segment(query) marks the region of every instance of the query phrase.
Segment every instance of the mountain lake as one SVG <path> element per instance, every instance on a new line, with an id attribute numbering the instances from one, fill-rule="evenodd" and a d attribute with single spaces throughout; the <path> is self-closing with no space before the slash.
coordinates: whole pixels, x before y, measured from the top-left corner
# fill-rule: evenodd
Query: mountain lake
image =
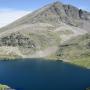
<path id="1" fill-rule="evenodd" d="M 64 61 L 53 61 L 49 60 L 35 59 L 25 59 L 27 60 L 22 59 L 24 60 L 8 61 L 0 61 L 0 83 L 3 84 L 7 85 L 16 90 L 85 90 L 85 88 L 90 86 L 90 70 L 88 69 L 77 66 L 63 62 Z"/>

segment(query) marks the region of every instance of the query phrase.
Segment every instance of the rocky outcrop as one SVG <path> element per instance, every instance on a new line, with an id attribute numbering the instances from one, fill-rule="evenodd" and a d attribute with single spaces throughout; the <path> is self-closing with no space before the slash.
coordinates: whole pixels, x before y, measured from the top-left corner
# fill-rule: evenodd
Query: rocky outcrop
<path id="1" fill-rule="evenodd" d="M 34 42 L 28 37 L 24 36 L 24 35 L 18 32 L 16 33 L 11 33 L 10 35 L 0 38 L 0 46 L 10 46 L 17 47 L 15 46 L 26 48 L 34 48 L 35 46 Z"/>

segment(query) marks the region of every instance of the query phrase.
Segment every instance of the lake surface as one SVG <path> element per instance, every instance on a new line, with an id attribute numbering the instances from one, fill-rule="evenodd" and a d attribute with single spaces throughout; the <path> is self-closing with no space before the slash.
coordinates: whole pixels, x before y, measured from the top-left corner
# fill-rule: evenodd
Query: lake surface
<path id="1" fill-rule="evenodd" d="M 62 62 L 58 61 L 48 61 L 33 59 L 30 60 L 26 59 L 28 60 L 11 61 L 0 61 L 0 83 L 8 85 L 11 87 L 16 89 L 17 90 L 85 90 L 85 88 L 90 86 L 90 70 L 83 68 L 82 68 L 72 65 Z"/>

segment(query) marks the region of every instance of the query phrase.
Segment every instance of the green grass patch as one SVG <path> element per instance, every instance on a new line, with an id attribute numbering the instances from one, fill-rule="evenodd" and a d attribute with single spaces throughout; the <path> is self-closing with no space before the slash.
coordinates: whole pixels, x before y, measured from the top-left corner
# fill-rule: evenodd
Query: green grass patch
<path id="1" fill-rule="evenodd" d="M 77 65 L 87 68 L 90 68 L 90 57 L 86 57 L 82 58 L 71 60 L 71 63 Z"/>

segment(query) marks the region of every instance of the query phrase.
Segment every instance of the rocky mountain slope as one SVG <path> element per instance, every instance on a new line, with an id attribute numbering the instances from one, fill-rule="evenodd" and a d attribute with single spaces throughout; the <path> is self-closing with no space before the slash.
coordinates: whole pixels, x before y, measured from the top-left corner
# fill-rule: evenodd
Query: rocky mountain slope
<path id="1" fill-rule="evenodd" d="M 49 4 L 27 15 L 14 22 L 11 24 L 4 27 L 0 29 L 0 58 L 41 58 L 63 59 L 65 59 L 69 60 L 74 59 L 85 56 L 90 56 L 89 43 L 90 39 L 88 34 L 86 33 L 90 33 L 90 13 L 86 11 L 82 10 L 70 5 L 65 5 L 59 2 L 56 2 Z M 89 38 L 86 38 L 87 36 Z M 83 38 L 84 36 L 85 38 Z"/>
<path id="2" fill-rule="evenodd" d="M 58 59 L 62 59 L 61 58 L 64 60 L 67 60 L 75 64 L 86 67 L 90 69 L 90 33 L 82 35 L 80 35 L 74 38 L 72 38 L 66 42 L 59 46 L 59 48 L 55 56 L 57 56 Z"/>
<path id="3" fill-rule="evenodd" d="M 57 57 L 58 55 L 60 59 L 61 56 L 61 58 L 69 60 L 71 59 L 72 60 L 79 58 L 83 58 L 88 57 L 90 56 L 90 34 L 83 34 L 85 35 L 80 35 L 74 38 L 69 39 L 66 43 L 65 41 L 62 45 L 60 45 L 57 53 Z"/>

